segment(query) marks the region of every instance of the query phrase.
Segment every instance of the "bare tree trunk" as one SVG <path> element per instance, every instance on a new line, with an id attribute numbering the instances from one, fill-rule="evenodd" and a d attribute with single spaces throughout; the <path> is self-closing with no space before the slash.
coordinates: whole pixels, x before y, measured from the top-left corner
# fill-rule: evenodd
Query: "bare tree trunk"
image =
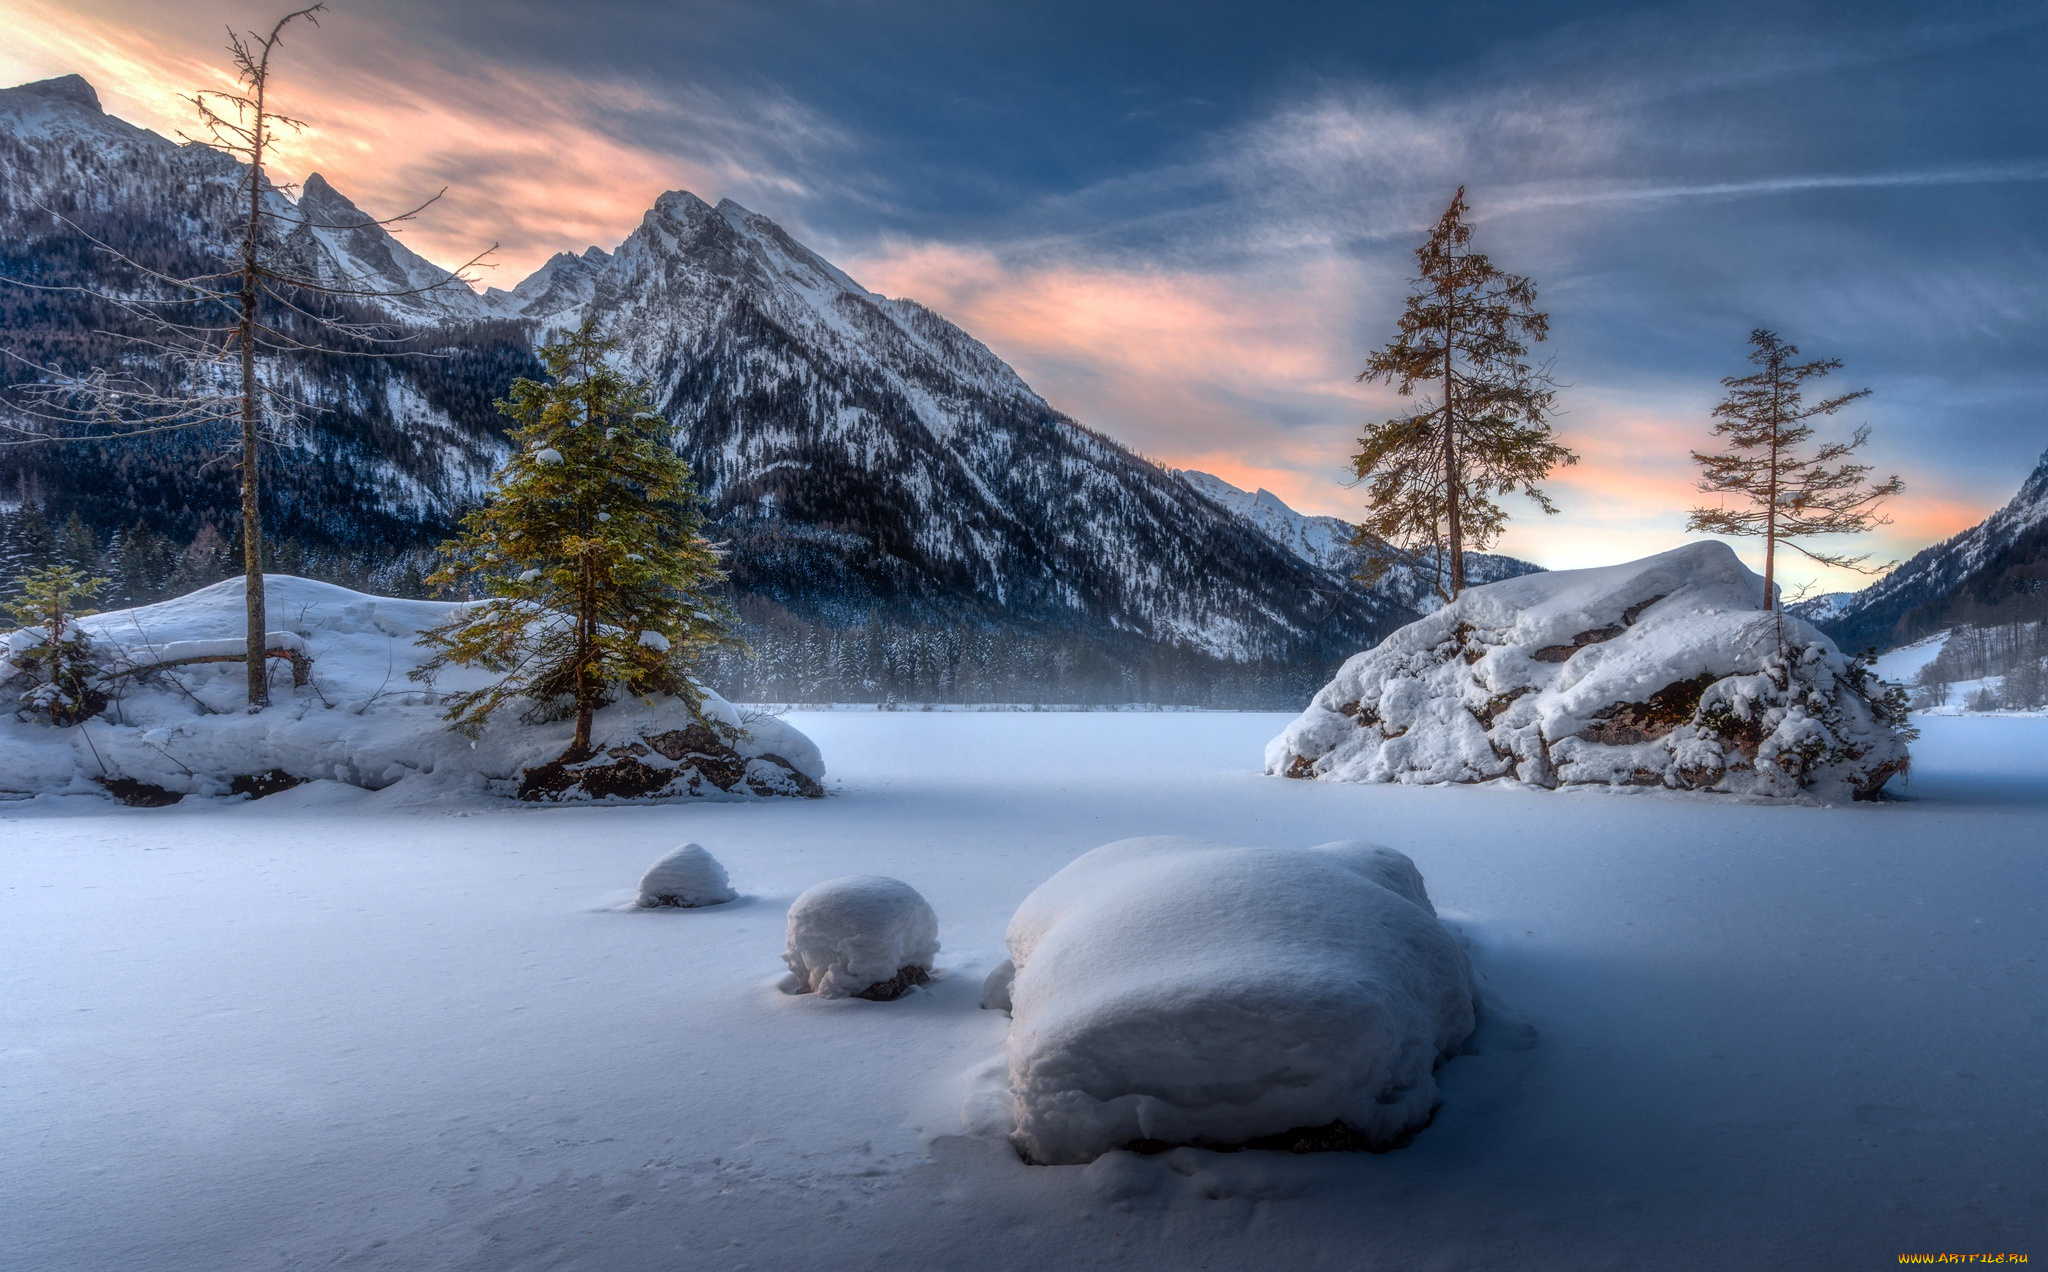
<path id="1" fill-rule="evenodd" d="M 250 709 L 259 710 L 269 705 L 266 652 L 267 625 L 259 509 L 259 411 L 255 351 L 258 299 L 260 292 L 259 261 L 265 131 L 264 73 L 255 82 L 256 106 L 250 173 L 250 201 L 243 248 L 240 319 L 242 464 L 241 509 L 245 580 L 247 695 Z M 262 65 L 267 73 L 267 48 Z"/>
<path id="2" fill-rule="evenodd" d="M 1774 383 L 1769 459 L 1768 493 L 1766 503 L 1766 550 L 1764 574 L 1764 591 L 1762 608 L 1767 612 L 1775 609 L 1774 582 L 1775 549 L 1777 534 L 1777 498 L 1779 479 L 1780 430 L 1782 425 L 1783 408 L 1780 387 Z"/>
<path id="3" fill-rule="evenodd" d="M 1455 415 L 1452 403 L 1453 379 L 1451 342 L 1453 324 L 1449 318 L 1447 305 L 1444 363 L 1444 452 L 1447 523 L 1447 543 L 1450 599 L 1454 600 L 1465 588 L 1461 512 L 1461 483 L 1455 432 Z"/>
<path id="4" fill-rule="evenodd" d="M 574 759 L 580 761 L 590 755 L 595 692 L 589 681 L 591 650 L 595 635 L 595 602 L 590 558 L 587 549 L 583 556 L 581 582 L 578 601 L 575 690 L 577 711 L 574 737 L 571 746 Z"/>

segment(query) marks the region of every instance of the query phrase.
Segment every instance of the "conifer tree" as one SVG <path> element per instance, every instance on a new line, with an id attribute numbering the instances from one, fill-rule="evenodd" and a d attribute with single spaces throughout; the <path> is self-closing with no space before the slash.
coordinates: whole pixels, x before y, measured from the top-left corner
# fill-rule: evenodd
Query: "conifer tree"
<path id="1" fill-rule="evenodd" d="M 701 715 L 702 691 L 693 672 L 716 647 L 732 645 L 734 618 L 716 590 L 723 581 L 715 550 L 702 534 L 703 516 L 690 469 L 670 444 L 668 424 L 652 410 L 649 388 L 616 372 L 606 361 L 613 345 L 589 325 L 538 352 L 551 381 L 518 380 L 498 409 L 518 424 L 510 437 L 515 448 L 483 506 L 466 516 L 460 537 L 443 545 L 447 561 L 427 582 L 440 587 L 481 591 L 487 598 L 420 639 L 438 652 L 414 675 L 428 682 L 447 663 L 485 668 L 499 678 L 492 685 L 452 696 L 447 718 L 472 735 L 496 711 L 516 699 L 529 701 L 528 721 L 574 717 L 576 732 L 561 762 L 576 762 L 591 755 L 592 716 L 619 693 L 676 696 Z"/>
<path id="2" fill-rule="evenodd" d="M 1508 516 L 1492 497 L 1519 489 L 1548 514 L 1557 509 L 1537 485 L 1554 467 L 1576 463 L 1577 455 L 1555 440 L 1547 423 L 1556 388 L 1545 370 L 1528 365 L 1528 343 L 1547 339 L 1547 315 L 1535 309 L 1536 291 L 1530 279 L 1501 272 L 1485 255 L 1471 250 L 1465 191 L 1461 186 L 1417 256 L 1420 270 L 1392 341 L 1373 353 L 1360 381 L 1388 381 L 1405 398 L 1421 387 L 1426 395 L 1412 411 L 1366 428 L 1353 461 L 1357 477 L 1366 484 L 1371 503 L 1356 542 L 1379 551 L 1369 561 L 1366 578 L 1376 577 L 1395 561 L 1387 546 L 1427 551 L 1437 564 L 1439 592 L 1450 600 L 1465 588 L 1464 551 L 1488 546 L 1503 529 Z"/>
<path id="3" fill-rule="evenodd" d="M 22 705 L 56 725 L 74 725 L 99 713 L 109 700 L 99 683 L 103 670 L 98 664 L 90 637 L 75 621 L 93 611 L 83 608 L 109 580 L 92 578 L 69 566 L 57 565 L 34 570 L 16 580 L 17 597 L 5 606 L 9 615 L 36 637 L 8 657 L 17 677 L 25 681 Z"/>
<path id="4" fill-rule="evenodd" d="M 1800 449 L 1813 437 L 1812 419 L 1831 415 L 1871 392 L 1861 388 L 1806 406 L 1801 385 L 1841 368 L 1839 358 L 1797 362 L 1799 350 L 1761 327 L 1751 332 L 1749 360 L 1761 369 L 1747 376 L 1723 378 L 1728 394 L 1714 410 L 1713 433 L 1727 439 L 1730 450 L 1717 454 L 1691 452 L 1703 472 L 1697 488 L 1705 493 L 1736 496 L 1747 506 L 1694 507 L 1687 528 L 1722 535 L 1763 537 L 1765 546 L 1763 610 L 1775 608 L 1775 551 L 1781 542 L 1821 564 L 1873 574 L 1885 567 L 1865 567 L 1869 554 L 1854 556 L 1816 551 L 1797 542 L 1810 536 L 1864 533 L 1890 521 L 1876 512 L 1876 505 L 1904 488 L 1898 476 L 1871 485 L 1869 465 L 1841 462 L 1868 441 L 1868 427 L 1858 427 L 1847 442 L 1824 443 L 1807 454 Z"/>

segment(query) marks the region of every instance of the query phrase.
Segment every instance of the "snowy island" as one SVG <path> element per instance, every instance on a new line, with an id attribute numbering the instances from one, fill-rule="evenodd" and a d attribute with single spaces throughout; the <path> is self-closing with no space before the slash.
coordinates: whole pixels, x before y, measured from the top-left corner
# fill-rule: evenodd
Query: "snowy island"
<path id="1" fill-rule="evenodd" d="M 1512 779 L 1542 787 L 1578 784 L 1647 786 L 1753 795 L 1872 799 L 1909 764 L 1904 704 L 1805 620 L 1760 608 L 1764 583 L 1723 543 L 1707 540 L 1624 565 L 1528 575 L 1478 587 L 1350 660 L 1267 750 L 1266 771 L 1290 777 L 1359 782 L 1445 783 Z"/>

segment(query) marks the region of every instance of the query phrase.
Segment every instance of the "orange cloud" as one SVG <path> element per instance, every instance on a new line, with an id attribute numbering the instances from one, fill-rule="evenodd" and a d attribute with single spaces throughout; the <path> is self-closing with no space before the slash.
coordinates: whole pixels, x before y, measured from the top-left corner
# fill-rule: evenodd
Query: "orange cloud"
<path id="1" fill-rule="evenodd" d="M 488 282 L 508 287 L 556 251 L 617 244 L 665 189 L 684 187 L 711 194 L 790 184 L 728 158 L 698 159 L 618 139 L 602 125 L 625 116 L 668 125 L 690 117 L 690 108 L 626 83 L 510 71 L 460 52 L 438 58 L 340 10 L 321 15 L 321 29 L 294 28 L 274 63 L 275 105 L 308 126 L 277 141 L 276 176 L 293 181 L 319 170 L 373 216 L 397 214 L 447 186 L 448 195 L 418 219 L 398 228 L 411 248 L 434 260 L 458 263 L 494 241 L 500 244 Z M 198 131 L 193 109 L 184 97 L 197 89 L 234 87 L 223 46 L 226 25 L 250 20 L 245 4 L 183 5 L 177 25 L 164 24 L 160 8 L 115 0 L 0 0 L 0 19 L 13 38 L 0 60 L 0 77 L 9 83 L 75 72 L 93 82 L 109 111 L 171 137 Z"/>

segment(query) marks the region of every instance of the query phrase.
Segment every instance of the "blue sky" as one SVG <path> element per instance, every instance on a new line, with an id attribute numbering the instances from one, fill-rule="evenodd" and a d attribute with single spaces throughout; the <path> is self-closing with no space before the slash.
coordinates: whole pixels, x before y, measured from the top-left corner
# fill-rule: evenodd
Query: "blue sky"
<path id="1" fill-rule="evenodd" d="M 452 194 L 412 242 L 450 260 L 497 239 L 507 283 L 558 248 L 616 244 L 665 187 L 736 199 L 783 222 L 874 289 L 924 300 L 984 339 L 1060 407 L 1165 462 L 1206 467 L 1317 512 L 1354 511 L 1343 462 L 1360 423 L 1393 403 L 1350 379 L 1397 312 L 1413 246 L 1457 185 L 1468 185 L 1482 250 L 1537 281 L 1553 324 L 1563 434 L 1586 458 L 1553 484 L 1564 515 L 1520 518 L 1503 546 L 1553 566 L 1592 563 L 1678 543 L 1707 414 L 1756 324 L 1848 364 L 1839 383 L 1877 390 L 1842 421 L 1873 426 L 1872 459 L 1908 479 L 1893 526 L 1866 545 L 1896 557 L 1971 523 L 2009 496 L 2048 442 L 2048 141 L 2048 7 L 2004 4 L 1431 5 L 470 4 L 348 1 L 290 51 L 295 109 L 316 124 L 292 158 L 376 209 L 448 183 Z M 214 72 L 221 24 L 254 25 L 272 10 L 244 3 L 0 0 L 0 15 L 23 36 L 0 57 L 0 78 L 84 72 L 116 112 L 163 129 L 179 121 L 173 90 Z"/>

